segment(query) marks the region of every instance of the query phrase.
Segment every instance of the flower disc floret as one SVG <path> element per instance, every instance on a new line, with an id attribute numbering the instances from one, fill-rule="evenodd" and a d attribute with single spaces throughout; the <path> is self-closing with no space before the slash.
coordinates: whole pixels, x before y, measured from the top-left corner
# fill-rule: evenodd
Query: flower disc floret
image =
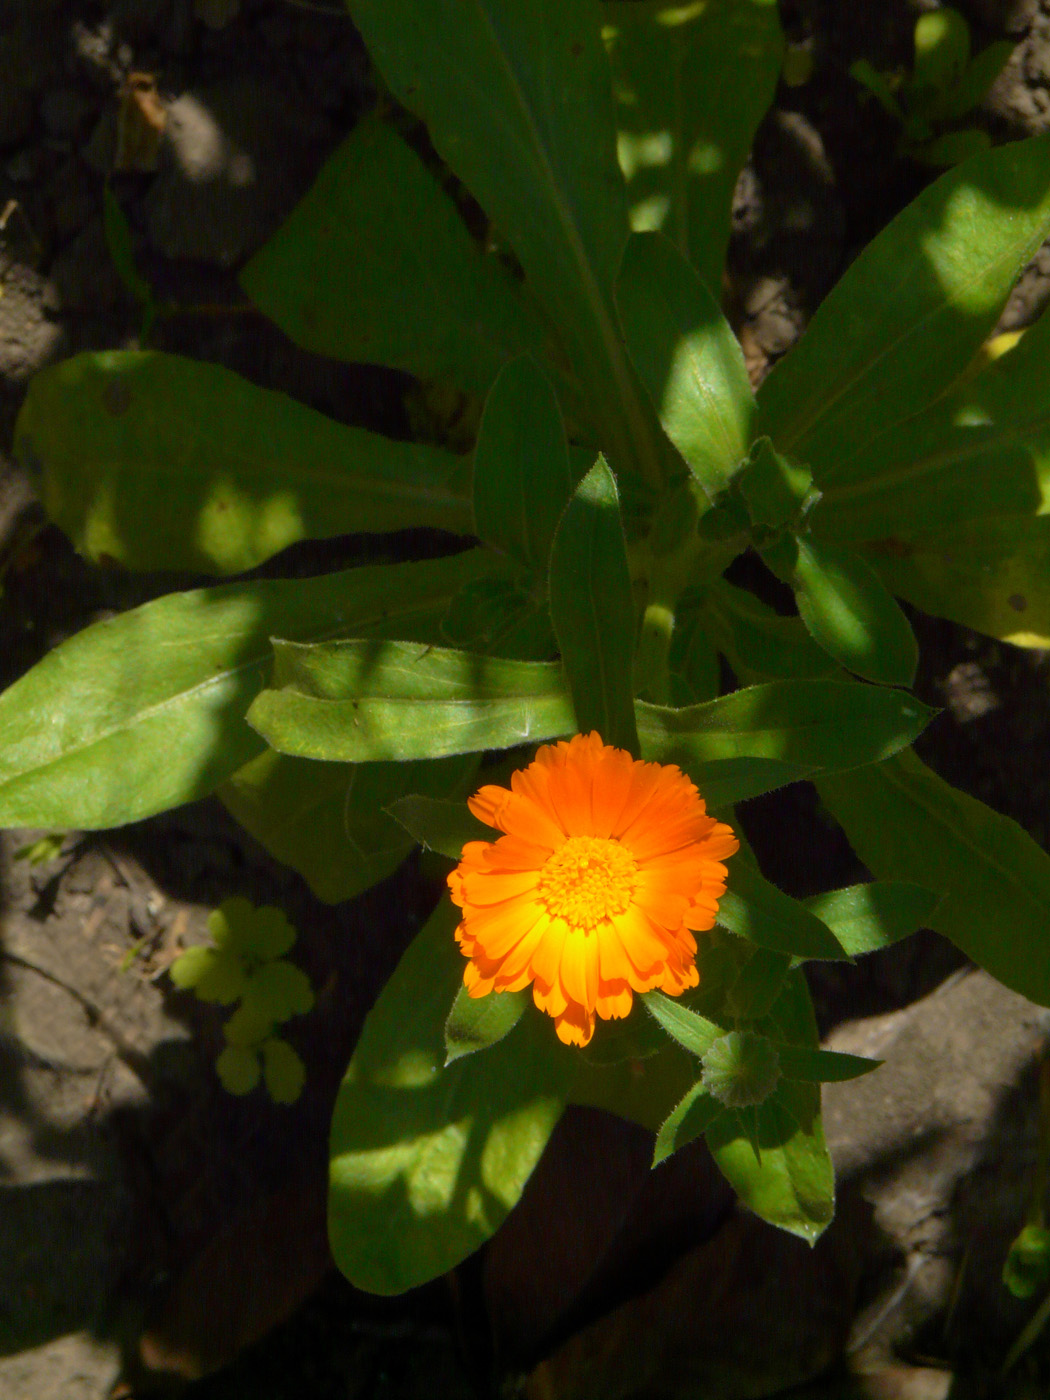
<path id="1" fill-rule="evenodd" d="M 558 1036 L 568 1044 L 585 1045 L 594 1033 L 595 1019 L 627 1016 L 635 993 L 658 988 L 673 996 L 697 984 L 695 933 L 712 928 L 727 876 L 723 861 L 739 848 L 731 828 L 709 816 L 695 785 L 675 766 L 641 762 L 592 733 L 540 748 L 533 762 L 512 776 L 510 788 L 486 785 L 468 801 L 474 816 L 503 833 L 495 842 L 469 842 L 449 880 L 452 897 L 463 913 L 455 936 L 467 961 L 463 980 L 472 997 L 532 986 L 535 1004 L 554 1018 Z"/>

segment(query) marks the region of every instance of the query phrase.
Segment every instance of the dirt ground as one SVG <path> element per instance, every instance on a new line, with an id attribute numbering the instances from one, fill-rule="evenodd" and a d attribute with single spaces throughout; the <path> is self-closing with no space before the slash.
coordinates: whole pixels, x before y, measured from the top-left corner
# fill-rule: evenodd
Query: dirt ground
<path id="1" fill-rule="evenodd" d="M 68 833 L 54 858 L 34 866 L 18 854 L 39 832 L 0 835 L 0 1400 L 99 1400 L 185 1393 L 197 1400 L 393 1400 L 524 1395 L 533 1400 L 743 1400 L 790 1391 L 802 1400 L 1044 1396 L 1050 1383 L 1050 1352 L 1044 1338 L 1006 1378 L 999 1368 L 1035 1308 L 1004 1293 L 998 1272 L 1027 1207 L 1036 1153 L 1036 1074 L 1050 1034 L 1050 1015 L 969 968 L 954 949 L 928 931 L 855 969 L 820 969 L 812 983 L 828 1044 L 889 1061 L 877 1076 L 826 1092 L 826 1122 L 842 1190 L 837 1221 L 814 1251 L 743 1214 L 699 1147 L 650 1174 L 645 1134 L 592 1111 L 567 1114 L 519 1208 L 483 1255 L 408 1299 L 378 1300 L 357 1293 L 331 1269 L 324 1233 L 325 1145 L 332 1100 L 366 1011 L 435 898 L 433 875 L 415 859 L 359 901 L 326 907 L 209 801 L 114 833 Z M 243 304 L 235 272 L 281 223 L 329 152 L 374 98 L 366 54 L 343 11 L 317 0 L 0 0 L 0 568 L 0 684 L 6 685 L 87 621 L 190 582 L 88 569 L 53 528 L 36 535 L 39 508 L 10 451 L 11 428 L 30 374 L 77 349 L 131 346 L 139 316 L 112 268 L 102 232 L 102 190 L 127 140 L 117 96 L 130 72 L 150 74 L 166 121 L 154 168 L 113 174 L 143 270 L 161 297 L 197 309 L 158 324 L 154 345 L 222 363 L 347 421 L 396 432 L 406 425 L 401 377 L 306 356 Z M 922 186 L 931 172 L 897 156 L 893 124 L 861 96 L 847 69 L 861 55 L 882 69 L 905 63 L 921 0 L 781 0 L 784 29 L 815 61 L 810 81 L 781 89 L 738 187 L 725 299 L 756 377 L 789 346 L 852 257 Z M 1046 653 L 1016 651 L 944 623 L 916 617 L 924 654 L 917 693 L 945 710 L 919 747 L 942 775 L 1050 841 L 1050 712 Z M 301 933 L 295 955 L 319 992 L 317 1009 L 290 1033 L 308 1066 L 307 1091 L 293 1108 L 225 1094 L 214 1075 L 220 1018 L 174 988 L 165 973 L 179 950 L 203 938 L 206 913 L 234 893 L 283 908 Z M 1008 35 L 1018 47 L 977 119 L 999 141 L 1050 128 L 1050 0 L 959 0 L 980 45 Z M 767 872 L 796 895 L 865 877 L 804 784 L 746 805 L 741 817 Z M 1050 300 L 1050 244 L 1025 271 L 1002 324 L 1027 325 Z M 268 572 L 338 567 L 354 546 L 341 541 L 270 564 Z M 236 174 L 245 155 L 257 176 L 247 185 Z"/>

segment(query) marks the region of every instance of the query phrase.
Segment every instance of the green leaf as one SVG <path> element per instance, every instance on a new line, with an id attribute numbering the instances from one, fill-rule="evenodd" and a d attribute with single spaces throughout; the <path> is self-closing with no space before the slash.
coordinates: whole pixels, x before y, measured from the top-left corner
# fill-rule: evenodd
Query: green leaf
<path id="1" fill-rule="evenodd" d="M 461 984 L 463 961 L 452 936 L 459 914 L 446 899 L 407 951 L 368 1018 L 337 1099 L 331 1133 L 330 1238 L 337 1265 L 355 1286 L 384 1295 L 401 1292 L 447 1271 L 487 1240 L 517 1201 L 561 1113 L 572 1060 L 562 1053 L 548 1019 L 526 1013 L 513 1031 L 484 1055 L 468 1055 L 445 1068 L 444 1026 L 448 1008 Z"/>
<path id="2" fill-rule="evenodd" d="M 731 758 L 765 758 L 800 766 L 833 771 L 873 763 L 902 749 L 921 733 L 934 713 L 905 692 L 848 682 L 818 680 L 776 681 L 743 689 L 708 703 L 677 711 L 639 703 L 636 710 L 644 757 L 652 762 L 677 763 L 691 774 L 696 764 Z"/>
<path id="3" fill-rule="evenodd" d="M 787 763 L 775 759 L 738 757 L 691 763 L 689 771 L 708 807 L 712 809 L 723 808 L 807 778 L 817 770 L 811 766 Z"/>
<path id="4" fill-rule="evenodd" d="M 871 1072 L 880 1067 L 883 1061 L 841 1053 L 803 1047 L 777 1046 L 780 1069 L 785 1079 L 816 1083 L 848 1081 Z"/>
<path id="5" fill-rule="evenodd" d="M 472 394 L 484 396 L 505 361 L 540 342 L 542 335 L 500 260 L 475 244 L 449 195 L 400 136 L 374 117 L 364 116 L 327 162 L 310 190 L 277 233 L 244 269 L 239 278 L 252 301 L 297 344 L 314 353 L 346 361 L 386 364 L 426 379 L 445 378 Z"/>
<path id="6" fill-rule="evenodd" d="M 780 616 L 748 592 L 720 579 L 703 592 L 698 601 L 705 627 L 744 685 L 763 681 L 796 678 L 801 679 L 835 675 L 836 669 L 825 651 L 818 647 L 799 618 Z"/>
<path id="7" fill-rule="evenodd" d="M 726 1034 L 724 1028 L 656 989 L 642 995 L 642 1000 L 647 1009 L 663 1028 L 669 1036 L 691 1054 L 702 1059 L 712 1044 Z"/>
<path id="8" fill-rule="evenodd" d="M 630 357 L 656 408 L 665 430 L 711 500 L 723 490 L 748 452 L 754 401 L 740 346 L 712 294 L 673 243 L 658 233 L 631 235 L 617 285 L 617 303 Z"/>
<path id="9" fill-rule="evenodd" d="M 215 946 L 240 958 L 264 961 L 280 957 L 291 949 L 296 939 L 296 931 L 282 910 L 271 906 L 255 907 L 244 897 L 234 897 L 226 900 L 208 916 L 207 925 Z"/>
<path id="10" fill-rule="evenodd" d="M 729 887 L 719 901 L 718 922 L 734 933 L 774 952 L 810 959 L 841 959 L 849 956 L 829 928 L 803 905 L 781 892 L 745 860 L 737 859 L 730 868 Z"/>
<path id="11" fill-rule="evenodd" d="M 529 287 L 560 334 L 565 361 L 579 381 L 594 437 L 618 468 L 634 469 L 654 485 L 662 479 L 662 452 L 654 419 L 627 362 L 612 306 L 612 291 L 627 231 L 624 189 L 614 150 L 615 129 L 608 64 L 599 39 L 599 10 L 594 0 L 522 0 L 510 6 L 503 0 L 427 0 L 349 0 L 350 12 L 382 74 L 400 102 L 424 119 L 435 148 L 465 183 L 516 254 Z"/>
<path id="12" fill-rule="evenodd" d="M 205 796 L 263 750 L 265 744 L 243 719 L 271 668 L 273 635 L 307 640 L 338 634 L 430 636 L 449 598 L 466 580 L 491 571 L 496 561 L 483 550 L 425 562 L 358 569 L 312 579 L 260 580 L 171 595 L 92 626 L 63 643 L 0 696 L 0 826 L 62 826 L 80 829 L 111 828 Z"/>
<path id="13" fill-rule="evenodd" d="M 817 780 L 819 793 L 843 828 L 861 859 L 879 877 L 916 882 L 943 896 L 927 921 L 1005 985 L 1042 1005 L 1050 1005 L 1050 857 L 1014 822 L 947 784 L 909 751 L 875 767 Z"/>
<path id="14" fill-rule="evenodd" d="M 828 926 L 852 958 L 887 947 L 927 925 L 938 902 L 938 895 L 922 886 L 901 881 L 888 880 L 871 882 L 820 894 L 804 901 L 806 907 Z"/>
<path id="15" fill-rule="evenodd" d="M 216 950 L 205 945 L 197 945 L 186 950 L 173 961 L 169 969 L 169 975 L 173 983 L 182 990 L 192 990 L 198 982 L 213 965 L 216 957 Z"/>
<path id="16" fill-rule="evenodd" d="M 888 588 L 927 613 L 946 618 L 1015 645 L 1050 648 L 1050 515 L 993 517 L 925 533 L 887 547 L 872 546 L 869 556 Z"/>
<path id="17" fill-rule="evenodd" d="M 800 342 L 775 367 L 759 391 L 759 432 L 770 435 L 780 452 L 809 465 L 822 491 L 846 478 L 847 444 L 866 444 L 934 402 L 964 368 L 991 331 L 1014 281 L 1050 231 L 1050 136 L 1043 135 L 990 150 L 940 177 L 864 249 L 817 311 Z"/>
<path id="18" fill-rule="evenodd" d="M 937 114 L 940 120 L 953 121 L 966 115 L 981 103 L 1009 60 L 1017 45 L 1013 40 L 1006 39 L 992 43 L 973 59 L 959 81 L 949 90 L 942 94 L 937 106 Z"/>
<path id="19" fill-rule="evenodd" d="M 794 542 L 794 558 L 790 576 L 800 616 L 814 639 L 830 656 L 851 671 L 879 684 L 911 686 L 918 663 L 918 646 L 908 620 L 872 567 L 853 551 L 809 537 L 798 537 Z"/>
<path id="20" fill-rule="evenodd" d="M 812 503 L 819 499 L 819 493 L 814 490 L 812 474 L 807 467 L 793 464 L 776 451 L 769 437 L 762 437 L 754 443 L 738 482 L 739 491 L 745 502 L 753 525 L 776 528 L 785 525 L 791 518 L 799 515 Z"/>
<path id="21" fill-rule="evenodd" d="M 264 1082 L 272 1100 L 279 1104 L 290 1104 L 298 1100 L 305 1085 L 306 1068 L 301 1058 L 292 1046 L 279 1037 L 270 1037 L 261 1046 Z"/>
<path id="22" fill-rule="evenodd" d="M 746 1207 L 768 1222 L 814 1244 L 834 1215 L 834 1174 L 819 1115 L 815 1086 L 785 1080 L 767 1101 L 743 1113 L 739 1111 L 727 1112 L 715 1119 L 706 1130 L 707 1143 L 717 1164 Z"/>
<path id="23" fill-rule="evenodd" d="M 710 289 L 720 285 L 730 229 L 732 199 L 737 178 L 750 152 L 754 133 L 772 98 L 780 71 L 783 43 L 773 0 L 711 0 L 703 5 L 672 5 L 666 0 L 604 4 L 604 34 L 612 63 L 617 111 L 619 161 L 626 180 L 631 225 L 635 230 L 662 229 L 688 257 Z"/>
<path id="24" fill-rule="evenodd" d="M 522 357 L 503 369 L 486 402 L 474 454 L 473 503 L 476 535 L 484 542 L 545 578 L 555 532 L 561 515 L 575 488 L 558 401 L 546 377 L 531 357 Z"/>
<path id="25" fill-rule="evenodd" d="M 531 996 L 528 990 L 517 992 L 512 991 L 492 992 L 482 997 L 472 998 L 465 987 L 461 987 L 454 1001 L 445 1026 L 446 1066 L 476 1051 L 489 1049 L 512 1031 L 531 1002 Z"/>
<path id="26" fill-rule="evenodd" d="M 958 11 L 948 5 L 940 9 L 919 15 L 914 30 L 914 64 L 912 81 L 916 87 L 950 88 L 958 82 L 970 60 L 970 35 L 968 23 Z"/>
<path id="27" fill-rule="evenodd" d="M 635 624 L 632 588 L 615 479 L 601 457 L 579 484 L 560 521 L 551 555 L 550 574 L 551 614 L 573 703 L 578 732 L 598 731 L 605 742 L 638 754 L 632 683 Z"/>
<path id="28" fill-rule="evenodd" d="M 754 1019 L 768 1015 L 772 1005 L 781 992 L 792 961 L 790 955 L 748 943 L 749 957 L 728 989 L 726 999 L 727 1011 L 733 1019 Z"/>
<path id="29" fill-rule="evenodd" d="M 885 540 L 885 553 L 968 522 L 982 529 L 991 517 L 1045 514 L 1050 506 L 1050 316 L 1044 315 L 1007 354 L 983 353 L 947 393 L 906 422 L 864 437 L 851 437 L 841 451 L 835 483 L 827 487 L 813 524 L 823 536 L 840 540 Z"/>
<path id="30" fill-rule="evenodd" d="M 277 1022 L 267 1006 L 257 1000 L 240 1004 L 223 1025 L 223 1033 L 229 1046 L 239 1049 L 257 1049 L 266 1038 L 270 1036 Z"/>
<path id="31" fill-rule="evenodd" d="M 255 1048 L 235 1045 L 227 1045 L 216 1059 L 216 1071 L 223 1086 L 229 1093 L 240 1096 L 250 1093 L 259 1083 L 261 1071 L 258 1051 Z"/>
<path id="32" fill-rule="evenodd" d="M 850 76 L 860 83 L 870 92 L 889 115 L 903 124 L 905 120 L 905 115 L 885 76 L 876 70 L 867 59 L 862 58 L 853 62 L 848 69 Z"/>
<path id="33" fill-rule="evenodd" d="M 131 231 L 122 207 L 107 180 L 103 187 L 103 226 L 105 242 L 115 269 L 122 283 L 131 296 L 149 315 L 154 300 L 151 286 L 138 270 L 135 262 Z"/>
<path id="34" fill-rule="evenodd" d="M 1002 1272 L 1002 1282 L 1014 1297 L 1025 1299 L 1030 1297 L 1050 1280 L 1050 1231 L 1039 1224 L 1028 1223 L 1012 1242 Z"/>
<path id="35" fill-rule="evenodd" d="M 546 600 L 546 576 L 542 581 L 542 596 L 538 596 L 540 588 L 520 577 L 516 578 L 485 578 L 468 583 L 452 600 L 441 625 L 442 639 L 461 649 L 510 659 L 531 660 L 548 660 L 557 650 Z"/>
<path id="36" fill-rule="evenodd" d="M 820 1119 L 820 1093 L 816 1085 L 782 1079 L 770 1099 L 755 1108 L 723 1116 L 709 1127 L 706 1140 L 719 1166 L 747 1207 L 771 1223 L 814 1243 L 832 1218 L 834 1210 L 834 1174 Z M 785 1047 L 817 1048 L 818 1036 L 812 1004 L 802 972 L 790 971 L 768 1017 L 757 1028 L 777 1044 L 779 1055 Z"/>
<path id="37" fill-rule="evenodd" d="M 657 1131 L 652 1164 L 654 1168 L 680 1148 L 705 1134 L 719 1116 L 725 1113 L 724 1107 L 706 1091 L 702 1082 L 698 1080 L 676 1106 Z"/>
<path id="38" fill-rule="evenodd" d="M 680 595 L 676 609 L 668 663 L 670 672 L 672 702 L 678 708 L 715 699 L 721 690 L 721 673 L 717 649 L 704 624 L 706 620 L 693 604 L 693 598 Z"/>
<path id="39" fill-rule="evenodd" d="M 157 352 L 86 352 L 34 374 L 15 428 L 15 454 L 37 476 L 45 510 L 86 557 L 140 569 L 174 569 L 227 575 L 249 570 L 294 542 L 361 531 L 382 532 L 423 525 L 468 534 L 472 531 L 468 485 L 462 460 L 436 448 L 394 441 L 338 423 L 280 393 L 262 389 L 221 366 Z"/>
<path id="40" fill-rule="evenodd" d="M 50 862 L 59 856 L 66 839 L 66 833 L 50 833 L 20 847 L 14 851 L 14 859 L 26 861 L 33 866 Z"/>
<path id="41" fill-rule="evenodd" d="M 285 1021 L 295 1015 L 305 1014 L 313 1008 L 315 998 L 309 979 L 301 969 L 284 959 L 275 959 L 262 965 L 250 976 L 243 992 L 242 1005 L 270 1018 L 274 1022 Z"/>
<path id="42" fill-rule="evenodd" d="M 295 756 L 352 763 L 433 758 L 539 741 L 573 732 L 574 722 L 561 668 L 557 664 L 503 660 L 412 643 L 350 641 L 309 646 L 277 641 L 275 647 L 274 688 L 262 691 L 251 707 L 248 720 L 275 750 Z"/>
<path id="43" fill-rule="evenodd" d="M 247 979 L 244 963 L 235 952 L 229 952 L 219 949 L 214 952 L 207 966 L 202 968 L 192 984 L 197 997 L 202 1001 L 216 1003 L 220 1005 L 231 1005 L 239 999 L 244 991 Z M 172 975 L 177 985 L 186 985 L 177 981 L 173 964 Z"/>
<path id="44" fill-rule="evenodd" d="M 460 859 L 464 845 L 472 841 L 492 841 L 496 837 L 494 831 L 472 815 L 465 803 L 443 801 L 411 793 L 390 804 L 388 810 L 410 835 L 413 841 L 456 861 Z"/>
<path id="45" fill-rule="evenodd" d="M 917 160 L 928 165 L 938 167 L 951 167 L 961 163 L 986 150 L 991 146 L 991 139 L 986 131 L 971 129 L 943 133 L 934 139 L 910 146 L 907 151 Z"/>
<path id="46" fill-rule="evenodd" d="M 228 809 L 272 855 L 301 873 L 317 897 L 333 904 L 352 898 L 394 872 L 412 848 L 415 840 L 387 812 L 400 797 L 411 791 L 446 794 L 465 790 L 476 766 L 472 758 L 455 758 L 430 762 L 387 764 L 339 764 L 289 757 L 269 749 L 234 774 L 217 792 Z"/>

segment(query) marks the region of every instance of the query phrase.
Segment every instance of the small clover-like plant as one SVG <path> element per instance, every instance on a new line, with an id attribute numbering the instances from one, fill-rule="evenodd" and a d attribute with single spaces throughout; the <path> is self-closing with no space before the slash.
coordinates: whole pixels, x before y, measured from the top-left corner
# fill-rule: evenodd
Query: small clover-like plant
<path id="1" fill-rule="evenodd" d="M 910 74 L 880 72 L 865 58 L 852 63 L 850 72 L 901 125 L 900 153 L 923 163 L 941 167 L 950 167 L 991 145 L 986 131 L 957 125 L 981 103 L 1009 59 L 1015 45 L 1006 40 L 993 43 L 971 59 L 970 29 L 963 15 L 949 6 L 922 14 L 916 22 L 914 34 L 914 65 Z"/>
<path id="2" fill-rule="evenodd" d="M 242 1095 L 253 1091 L 261 1078 L 275 1103 L 292 1103 L 300 1096 L 305 1080 L 305 1065 L 290 1044 L 275 1033 L 277 1027 L 294 1016 L 311 1011 L 315 998 L 307 974 L 284 957 L 294 944 L 296 932 L 281 910 L 273 907 L 254 907 L 248 900 L 238 897 L 226 900 L 209 915 L 207 923 L 213 942 L 188 949 L 171 965 L 170 978 L 180 989 L 193 991 L 201 1001 L 236 1007 L 223 1026 L 227 1046 L 217 1057 L 216 1070 L 223 1085 L 231 1094 Z"/>

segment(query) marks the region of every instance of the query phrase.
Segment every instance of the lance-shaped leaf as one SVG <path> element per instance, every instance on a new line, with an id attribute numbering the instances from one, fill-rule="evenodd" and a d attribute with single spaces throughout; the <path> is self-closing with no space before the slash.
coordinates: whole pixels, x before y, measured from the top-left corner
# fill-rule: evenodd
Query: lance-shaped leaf
<path id="1" fill-rule="evenodd" d="M 754 401 L 740 346 L 714 298 L 680 251 L 662 234 L 633 234 L 628 243 L 617 286 L 617 303 L 630 357 L 657 410 L 663 427 L 711 499 L 722 491 L 748 452 Z"/>
<path id="2" fill-rule="evenodd" d="M 275 641 L 273 684 L 256 698 L 249 712 L 249 722 L 277 751 L 300 757 L 351 763 L 434 758 L 538 741 L 574 732 L 573 710 L 558 664 L 502 660 L 420 644 L 354 641 L 308 645 Z"/>
<path id="3" fill-rule="evenodd" d="M 461 459 L 433 447 L 397 442 L 334 421 L 283 394 L 257 387 L 224 367 L 157 352 L 87 352 L 34 375 L 15 427 L 15 453 L 35 473 L 46 511 L 88 559 L 114 561 L 130 568 L 187 570 L 219 574 L 245 572 L 295 541 L 362 531 L 381 532 L 423 525 L 469 534 L 472 529 L 468 482 Z"/>
<path id="4" fill-rule="evenodd" d="M 842 959 L 849 956 L 829 928 L 803 905 L 783 893 L 763 877 L 744 859 L 739 859 L 730 867 L 729 886 L 719 902 L 718 921 L 732 932 L 769 950 L 803 958 L 826 959 Z"/>
<path id="5" fill-rule="evenodd" d="M 661 449 L 654 417 L 626 359 L 612 304 L 613 286 L 627 232 L 624 190 L 614 147 L 615 129 L 608 63 L 599 38 L 600 16 L 595 0 L 521 0 L 511 5 L 501 0 L 349 0 L 350 12 L 382 74 L 399 100 L 424 120 L 436 149 L 465 183 L 517 255 L 531 289 L 558 330 L 567 362 L 580 382 L 597 439 L 618 466 L 631 464 L 654 484 L 661 479 Z"/>
<path id="6" fill-rule="evenodd" d="M 828 926 L 852 958 L 887 947 L 927 925 L 940 897 L 924 886 L 893 880 L 871 882 L 820 894 L 804 901 L 806 907 Z"/>
<path id="7" fill-rule="evenodd" d="M 652 1164 L 654 1168 L 680 1148 L 705 1134 L 719 1116 L 728 1111 L 705 1088 L 702 1082 L 698 1080 L 678 1103 L 659 1128 L 655 1141 Z"/>
<path id="8" fill-rule="evenodd" d="M 1041 648 L 1050 647 L 1050 515 L 993 517 L 870 547 L 869 556 L 888 588 L 927 613 L 946 618 L 1013 644 Z"/>
<path id="9" fill-rule="evenodd" d="M 444 801 L 416 793 L 411 793 L 391 803 L 388 810 L 411 836 L 412 840 L 420 843 L 427 848 L 456 861 L 460 859 L 464 845 L 471 841 L 493 841 L 495 832 L 472 815 L 465 802 Z"/>
<path id="10" fill-rule="evenodd" d="M 539 1015 L 524 1015 L 514 1030 L 484 1054 L 468 1055 L 445 1067 L 444 1029 L 448 1008 L 461 981 L 463 960 L 452 937 L 458 913 L 446 899 L 407 951 L 370 1014 L 337 1097 L 330 1140 L 329 1233 L 336 1264 L 356 1287 L 386 1295 L 402 1292 L 447 1271 L 487 1240 L 517 1201 L 562 1111 L 571 1064 Z"/>
<path id="11" fill-rule="evenodd" d="M 952 388 L 920 414 L 866 436 L 852 436 L 843 443 L 833 483 L 826 488 L 815 523 L 822 536 L 838 540 L 913 540 L 969 522 L 983 526 L 988 517 L 1045 514 L 1050 508 L 1050 318 L 1046 314 L 1005 354 L 985 349 Z"/>
<path id="12" fill-rule="evenodd" d="M 754 596 L 722 579 L 711 585 L 697 601 L 703 624 L 742 682 L 748 684 L 776 679 L 805 678 L 834 675 L 837 669 L 826 652 L 815 643 L 799 618 L 780 616 Z"/>
<path id="13" fill-rule="evenodd" d="M 819 308 L 801 341 L 778 364 L 759 390 L 759 432 L 769 434 L 780 451 L 808 464 L 822 490 L 839 480 L 845 444 L 865 442 L 905 421 L 938 397 L 963 370 L 992 329 L 1016 277 L 1050 231 L 1050 136 L 1043 135 L 990 150 L 941 176 L 864 249 Z"/>
<path id="14" fill-rule="evenodd" d="M 446 1064 L 451 1064 L 466 1055 L 491 1048 L 513 1030 L 531 1002 L 529 990 L 493 992 L 478 998 L 472 998 L 465 987 L 461 986 L 454 1001 L 445 1026 Z"/>
<path id="15" fill-rule="evenodd" d="M 1010 988 L 1043 1005 L 1050 1005 L 1050 858 L 1019 825 L 944 782 L 909 751 L 870 769 L 818 780 L 818 790 L 865 864 L 879 877 L 920 883 L 943 896 L 928 918 L 929 924 L 957 944 L 965 954 Z"/>
<path id="16" fill-rule="evenodd" d="M 690 260 L 710 289 L 720 285 L 730 228 L 731 203 L 737 178 L 749 154 L 754 133 L 771 100 L 779 75 L 784 45 L 773 0 L 710 0 L 703 5 L 673 5 L 666 0 L 616 1 L 603 5 L 604 31 L 614 74 L 619 161 L 626 180 L 631 224 L 636 230 L 661 229 Z"/>
<path id="17" fill-rule="evenodd" d="M 853 1055 L 804 1047 L 792 1047 L 777 1045 L 777 1051 L 781 1073 L 785 1079 L 812 1083 L 843 1082 L 865 1075 L 880 1067 L 881 1061 Z"/>
<path id="18" fill-rule="evenodd" d="M 504 368 L 485 403 L 474 454 L 473 500 L 475 531 L 481 540 L 536 573 L 546 576 L 553 538 L 561 515 L 575 488 L 560 408 L 549 382 L 532 357 L 521 357 Z"/>
<path id="19" fill-rule="evenodd" d="M 408 793 L 465 793 L 477 763 L 469 757 L 400 764 L 336 764 L 289 757 L 268 749 L 232 775 L 217 793 L 230 812 L 272 855 L 301 873 L 317 897 L 332 903 L 347 901 L 392 873 L 414 846 L 417 839 L 387 812 Z M 417 800 L 466 811 L 466 806 L 421 795 Z"/>
<path id="20" fill-rule="evenodd" d="M 911 686 L 918 661 L 918 646 L 908 620 L 872 567 L 855 552 L 814 538 L 801 536 L 785 543 L 792 559 L 784 575 L 794 587 L 799 614 L 814 640 L 835 660 L 848 669 L 879 684 Z"/>
<path id="21" fill-rule="evenodd" d="M 253 302 L 298 344 L 311 352 L 343 360 L 393 366 L 425 379 L 446 379 L 470 393 L 483 397 L 505 361 L 541 343 L 541 332 L 505 268 L 494 255 L 484 253 L 470 235 L 450 197 L 401 136 L 376 118 L 365 116 L 327 161 L 309 192 L 278 231 L 241 273 L 241 282 Z"/>
<path id="22" fill-rule="evenodd" d="M 467 580 L 492 570 L 495 560 L 482 550 L 433 561 L 358 569 L 314 579 L 279 581 L 260 580 L 171 595 L 90 627 L 60 645 L 0 696 L 0 826 L 107 828 L 135 820 L 203 796 L 264 750 L 264 743 L 243 719 L 272 665 L 271 637 L 276 633 L 308 640 L 342 633 L 433 637 L 449 598 Z"/>
<path id="23" fill-rule="evenodd" d="M 764 758 L 831 771 L 876 762 L 904 748 L 918 736 L 935 713 L 904 692 L 841 681 L 801 680 L 772 682 L 746 688 L 705 704 L 675 711 L 639 702 L 637 711 L 643 756 L 650 761 L 677 763 L 691 772 L 696 764 L 734 757 Z"/>
<path id="24" fill-rule="evenodd" d="M 669 997 L 656 989 L 644 994 L 642 999 L 647 1009 L 672 1039 L 697 1058 L 702 1059 L 714 1042 L 726 1034 L 725 1028 L 694 1011 L 680 1001 Z"/>
<path id="25" fill-rule="evenodd" d="M 551 614 L 580 733 L 596 729 L 607 743 L 638 753 L 632 687 L 635 628 L 633 596 L 615 479 L 601 457 L 579 484 L 560 521 L 550 559 L 550 598 Z"/>
<path id="26" fill-rule="evenodd" d="M 813 766 L 789 763 L 767 758 L 741 758 L 716 759 L 706 763 L 694 761 L 690 766 L 690 773 L 709 809 L 723 808 L 807 778 L 816 770 Z"/>

